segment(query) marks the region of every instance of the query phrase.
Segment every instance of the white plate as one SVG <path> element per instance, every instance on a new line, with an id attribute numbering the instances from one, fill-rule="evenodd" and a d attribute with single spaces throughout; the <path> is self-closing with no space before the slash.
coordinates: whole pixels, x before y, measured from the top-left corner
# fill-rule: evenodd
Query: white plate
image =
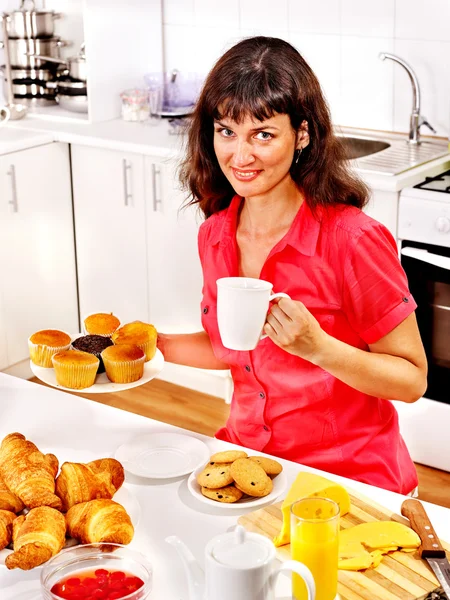
<path id="1" fill-rule="evenodd" d="M 32 371 L 37 378 L 49 385 L 56 388 L 73 393 L 108 393 L 122 391 L 140 386 L 150 381 L 154 378 L 162 371 L 164 364 L 164 358 L 161 352 L 157 348 L 154 358 L 144 364 L 144 370 L 143 377 L 134 382 L 123 384 L 111 382 L 107 377 L 106 373 L 102 373 L 96 376 L 94 385 L 80 390 L 69 388 L 62 386 L 57 383 L 54 369 L 41 367 L 36 365 L 30 361 L 30 366 Z M 77 334 L 72 336 L 72 341 L 84 334 Z"/>
<path id="2" fill-rule="evenodd" d="M 136 532 L 138 524 L 139 524 L 141 511 L 139 503 L 137 499 L 124 483 L 114 496 L 113 500 L 122 505 L 125 509 L 130 517 L 131 521 Z M 5 563 L 6 557 L 14 551 L 8 548 L 6 548 L 0 551 L 0 568 L 6 568 Z M 78 545 L 78 541 L 72 538 L 67 538 L 64 548 L 66 548 Z M 44 565 L 39 565 L 36 569 Z"/>
<path id="3" fill-rule="evenodd" d="M 287 485 L 287 477 L 284 471 L 283 471 L 273 479 L 273 488 L 271 493 L 267 496 L 254 498 L 250 497 L 247 497 L 234 503 L 222 503 L 206 497 L 201 493 L 201 488 L 197 481 L 197 477 L 203 469 L 203 466 L 199 466 L 190 476 L 187 483 L 190 493 L 198 500 L 208 505 L 223 509 L 241 509 L 260 506 L 266 504 L 274 502 L 286 489 Z"/>
<path id="4" fill-rule="evenodd" d="M 163 479 L 178 477 L 190 473 L 198 467 L 203 467 L 208 461 L 210 454 L 207 444 L 192 436 L 175 433 L 154 433 L 144 435 L 122 445 L 116 450 L 115 458 L 120 461 L 125 469 L 132 474 L 146 478 Z"/>

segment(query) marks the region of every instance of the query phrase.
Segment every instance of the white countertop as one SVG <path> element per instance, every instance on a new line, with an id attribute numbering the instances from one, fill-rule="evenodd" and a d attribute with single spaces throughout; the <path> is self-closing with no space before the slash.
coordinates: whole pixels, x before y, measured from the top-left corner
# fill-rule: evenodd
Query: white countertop
<path id="1" fill-rule="evenodd" d="M 49 120 L 41 118 L 31 113 L 21 120 L 11 121 L 0 129 L 0 155 L 55 141 L 76 144 L 166 158 L 181 155 L 183 143 L 183 135 L 169 135 L 169 125 L 166 119 L 162 119 L 155 127 L 146 123 L 127 122 L 119 119 L 97 123 L 89 123 L 85 121 L 69 121 L 62 119 Z M 439 158 L 395 176 L 358 171 L 356 160 L 354 164 L 355 169 L 372 189 L 395 192 L 419 182 L 426 176 L 434 175 L 449 167 L 450 154 Z M 342 127 L 337 130 L 347 133 L 383 139 L 397 139 L 406 140 L 406 134 L 398 134 L 348 128 Z M 438 140 L 442 144 L 445 150 L 445 142 Z"/>
<path id="2" fill-rule="evenodd" d="M 186 433 L 204 441 L 212 452 L 233 446 L 227 443 L 108 406 L 0 373 L 0 440 L 9 433 L 17 431 L 22 433 L 45 452 L 53 452 L 56 456 L 75 461 L 88 454 L 94 458 L 113 456 L 117 447 L 141 434 L 152 432 L 175 432 Z M 154 566 L 154 582 L 151 600 L 188 600 L 187 585 L 183 569 L 174 549 L 163 540 L 169 535 L 176 534 L 186 542 L 199 562 L 203 565 L 203 553 L 206 543 L 214 536 L 235 526 L 239 515 L 252 510 L 209 507 L 192 497 L 187 488 L 187 477 L 162 480 L 140 479 L 127 473 L 125 486 L 140 504 L 140 520 L 131 546 L 145 554 Z M 0 565 L 0 600 L 41 600 L 39 589 L 39 568 L 26 572 L 18 570 L 9 571 Z M 345 484 L 398 513 L 404 497 L 388 491 L 334 476 L 287 461 L 282 461 L 290 485 L 300 470 L 311 470 Z M 450 540 L 450 510 L 423 502 L 438 535 L 445 540 Z M 290 581 L 284 576 L 279 578 L 277 589 L 277 600 L 290 600 Z M 148 402 L 152 401 L 150 392 Z"/>

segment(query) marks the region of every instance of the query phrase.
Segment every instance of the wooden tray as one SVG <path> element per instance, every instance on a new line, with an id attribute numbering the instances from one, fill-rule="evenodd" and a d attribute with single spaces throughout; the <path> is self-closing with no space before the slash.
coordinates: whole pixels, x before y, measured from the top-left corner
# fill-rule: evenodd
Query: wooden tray
<path id="1" fill-rule="evenodd" d="M 339 571 L 338 582 L 338 591 L 340 600 L 423 600 L 432 592 L 441 591 L 437 580 L 425 561 L 418 557 L 417 553 L 406 553 L 397 551 L 384 556 L 380 565 L 376 568 L 363 571 Z M 341 529 L 367 522 L 392 520 L 409 525 L 408 520 L 394 513 L 353 490 L 349 491 L 352 510 L 341 519 Z M 282 523 L 281 501 L 240 517 L 237 521 L 249 531 L 259 533 L 272 539 L 280 532 Z M 277 548 L 277 557 L 282 561 L 290 559 L 290 544 Z M 442 543 L 450 559 L 450 544 Z"/>

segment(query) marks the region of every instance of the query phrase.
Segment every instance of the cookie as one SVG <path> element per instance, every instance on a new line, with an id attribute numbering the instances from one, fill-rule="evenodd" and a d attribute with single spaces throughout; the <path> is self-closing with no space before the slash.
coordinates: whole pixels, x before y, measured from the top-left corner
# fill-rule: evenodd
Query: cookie
<path id="1" fill-rule="evenodd" d="M 280 463 L 272 459 L 266 457 L 258 456 L 249 456 L 249 459 L 259 464 L 270 477 L 274 477 L 281 473 L 283 467 Z"/>
<path id="2" fill-rule="evenodd" d="M 247 458 L 247 453 L 243 451 L 230 450 L 228 451 L 224 451 L 213 454 L 210 458 L 210 461 L 214 462 L 227 463 L 231 463 L 240 458 Z"/>
<path id="3" fill-rule="evenodd" d="M 233 477 L 231 476 L 230 465 L 228 464 L 209 464 L 201 471 L 197 477 L 197 481 L 200 486 L 212 489 L 222 488 L 233 483 Z"/>
<path id="4" fill-rule="evenodd" d="M 246 458 L 241 458 L 234 461 L 230 467 L 230 472 L 234 481 L 235 481 L 236 487 L 248 495 L 255 497 L 260 497 L 268 495 L 272 491 L 273 485 L 272 481 L 270 478 L 259 464 Z"/>
<path id="5" fill-rule="evenodd" d="M 204 496 L 216 501 L 224 503 L 232 503 L 237 501 L 241 499 L 243 495 L 243 492 L 234 486 L 227 486 L 217 489 L 211 489 L 204 487 L 201 488 L 201 491 Z"/>

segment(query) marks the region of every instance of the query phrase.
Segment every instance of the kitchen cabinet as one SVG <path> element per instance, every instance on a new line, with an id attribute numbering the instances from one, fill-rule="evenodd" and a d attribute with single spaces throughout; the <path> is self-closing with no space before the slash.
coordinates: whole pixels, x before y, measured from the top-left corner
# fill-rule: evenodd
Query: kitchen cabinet
<path id="1" fill-rule="evenodd" d="M 144 188 L 144 157 L 138 154 L 72 145 L 72 168 L 74 213 L 77 259 L 80 313 L 81 318 L 93 312 L 114 312 L 123 323 L 135 320 L 149 321 L 148 295 L 146 211 Z"/>
<path id="2" fill-rule="evenodd" d="M 202 294 L 203 277 L 197 247 L 198 228 L 202 219 L 196 207 L 182 208 L 187 194 L 180 189 L 177 171 L 177 162 L 173 160 L 164 160 L 147 156 L 145 161 L 147 213 L 148 258 L 149 308 L 151 321 L 161 331 L 169 333 L 202 331 L 200 305 Z"/>
<path id="3" fill-rule="evenodd" d="M 78 331 L 78 312 L 72 212 L 69 152 L 67 144 L 53 143 L 39 147 L 0 156 L 0 367 L 5 368 L 28 358 L 27 338 L 38 329 L 56 328 L 71 332 Z"/>

